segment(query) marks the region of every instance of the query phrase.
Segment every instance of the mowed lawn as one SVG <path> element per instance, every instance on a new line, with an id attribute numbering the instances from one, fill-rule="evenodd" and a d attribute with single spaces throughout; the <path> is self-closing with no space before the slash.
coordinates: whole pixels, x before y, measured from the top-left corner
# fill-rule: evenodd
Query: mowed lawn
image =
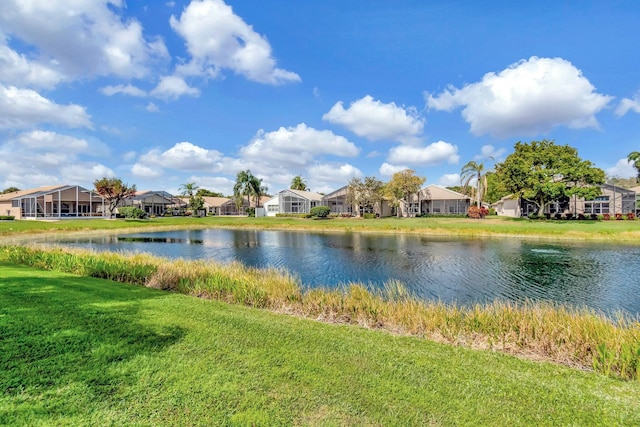
<path id="1" fill-rule="evenodd" d="M 471 350 L 344 325 L 334 325 L 135 286 L 0 263 L 0 425 L 436 425 L 608 425 L 640 425 L 640 381 L 627 382 L 592 373 L 514 358 L 493 352 Z"/>

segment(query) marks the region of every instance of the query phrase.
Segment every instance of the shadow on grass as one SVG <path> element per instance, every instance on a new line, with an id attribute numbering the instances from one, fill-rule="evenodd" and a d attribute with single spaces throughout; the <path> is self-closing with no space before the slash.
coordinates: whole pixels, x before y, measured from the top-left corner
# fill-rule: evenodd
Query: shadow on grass
<path id="1" fill-rule="evenodd" d="M 13 266 L 6 268 L 0 264 L 2 275 L 0 282 L 0 383 L 0 395 L 10 396 L 27 395 L 36 396 L 55 392 L 69 386 L 81 387 L 89 392 L 89 399 L 107 400 L 114 397 L 120 387 L 128 385 L 138 377 L 130 368 L 122 368 L 122 363 L 144 354 L 159 352 L 177 342 L 184 336 L 185 330 L 178 326 L 157 326 L 145 321 L 140 312 L 146 300 L 163 296 L 148 289 L 116 284 L 107 284 L 103 281 L 59 274 L 38 276 L 38 272 Z"/>

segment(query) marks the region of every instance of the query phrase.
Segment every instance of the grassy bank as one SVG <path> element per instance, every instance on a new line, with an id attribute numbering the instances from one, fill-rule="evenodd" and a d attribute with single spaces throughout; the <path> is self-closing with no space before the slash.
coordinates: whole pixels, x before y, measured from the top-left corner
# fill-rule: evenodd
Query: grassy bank
<path id="1" fill-rule="evenodd" d="M 483 220 L 475 220 L 463 218 L 386 218 L 376 219 L 338 218 L 326 220 L 320 220 L 293 218 L 282 218 L 210 217 L 204 218 L 173 217 L 145 220 L 68 220 L 48 222 L 42 221 L 0 221 L 0 236 L 17 236 L 34 233 L 69 232 L 80 232 L 130 230 L 142 231 L 154 229 L 207 228 L 215 227 L 265 229 L 352 232 L 408 233 L 429 235 L 475 237 L 491 237 L 512 236 L 532 238 L 606 241 L 640 244 L 640 220 L 630 221 L 532 221 L 525 219 L 513 219 L 501 217 L 489 217 Z"/>
<path id="2" fill-rule="evenodd" d="M 640 382 L 625 382 L 597 374 L 518 359 L 494 352 L 471 350 L 344 325 L 332 325 L 140 287 L 1 263 L 2 279 L 0 283 L 0 425 L 444 425 L 640 425 Z"/>
<path id="3" fill-rule="evenodd" d="M 399 284 L 389 283 L 384 294 L 374 295 L 358 284 L 339 291 L 316 289 L 302 292 L 300 284 L 291 276 L 275 270 L 259 270 L 239 264 L 223 265 L 201 261 L 170 261 L 146 255 L 126 255 L 111 253 L 95 253 L 79 250 L 13 246 L 0 247 L 0 260 L 7 262 L 136 284 L 211 299 L 288 313 L 333 323 L 349 323 L 469 347 L 495 350 L 516 355 L 597 371 L 627 379 L 640 379 L 640 324 L 637 320 L 621 317 L 613 321 L 595 313 L 545 305 L 496 303 L 466 308 L 419 301 L 408 296 Z"/>

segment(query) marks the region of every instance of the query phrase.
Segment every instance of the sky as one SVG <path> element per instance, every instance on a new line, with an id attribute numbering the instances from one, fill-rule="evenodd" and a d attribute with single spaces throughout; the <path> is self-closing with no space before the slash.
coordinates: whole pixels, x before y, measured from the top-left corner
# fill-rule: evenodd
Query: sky
<path id="1" fill-rule="evenodd" d="M 640 6 L 637 1 L 555 1 L 289 0 L 194 0 L 190 1 L 112 0 L 3 0 L 0 10 L 0 190 L 12 186 L 23 189 L 55 184 L 78 184 L 90 189 L 99 177 L 117 177 L 141 190 L 162 190 L 177 194 L 185 182 L 230 196 L 237 172 L 248 169 L 262 180 L 271 195 L 289 186 L 293 177 L 301 174 L 312 191 L 327 193 L 346 185 L 351 178 L 372 176 L 387 182 L 395 172 L 409 168 L 427 179 L 426 184 L 459 185 L 462 165 L 474 159 L 489 168 L 512 153 L 515 142 L 548 139 L 577 148 L 580 158 L 591 161 L 611 176 L 628 177 L 636 175 L 625 157 L 640 148 Z"/>

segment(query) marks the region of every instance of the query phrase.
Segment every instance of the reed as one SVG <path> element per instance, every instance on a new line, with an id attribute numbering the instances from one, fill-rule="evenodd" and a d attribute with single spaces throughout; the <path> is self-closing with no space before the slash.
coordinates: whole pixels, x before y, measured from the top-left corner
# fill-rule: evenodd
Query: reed
<path id="1" fill-rule="evenodd" d="M 626 379 L 640 379 L 640 321 L 621 314 L 611 318 L 587 309 L 570 309 L 559 305 L 527 302 L 519 304 L 501 301 L 468 307 L 421 301 L 411 296 L 400 282 L 390 281 L 382 291 L 371 291 L 361 284 L 349 284 L 340 289 L 303 289 L 299 280 L 286 271 L 275 269 L 254 269 L 239 263 L 221 264 L 207 261 L 169 260 L 145 254 L 99 253 L 78 249 L 32 246 L 0 246 L 0 261 L 141 285 L 150 287 L 307 317 L 327 322 L 356 324 L 364 327 L 387 330 L 394 333 L 412 335 L 462 346 L 499 351 L 524 357 L 549 361 L 582 369 L 589 369 Z"/>

